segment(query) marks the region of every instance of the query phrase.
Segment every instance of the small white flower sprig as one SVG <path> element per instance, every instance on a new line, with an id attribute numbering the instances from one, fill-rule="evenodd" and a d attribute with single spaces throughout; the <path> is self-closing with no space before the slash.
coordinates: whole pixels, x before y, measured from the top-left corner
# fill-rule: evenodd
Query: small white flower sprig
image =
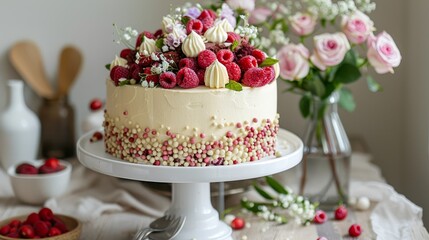
<path id="1" fill-rule="evenodd" d="M 114 29 L 116 34 L 118 37 L 118 39 L 114 41 L 116 43 L 120 45 L 124 45 L 125 47 L 133 49 L 136 41 L 137 36 L 138 38 L 139 33 L 138 31 L 130 27 L 120 28 L 115 24 L 113 24 Z"/>
<path id="2" fill-rule="evenodd" d="M 262 218 L 267 221 L 271 221 L 283 224 L 287 223 L 289 218 L 293 218 L 298 224 L 309 225 L 314 218 L 317 206 L 317 204 L 312 203 L 307 199 L 294 193 L 290 188 L 283 186 L 273 178 L 269 176 L 265 178 L 267 185 L 271 187 L 277 194 L 275 196 L 262 189 L 259 185 L 253 185 L 255 189 L 266 201 L 264 202 L 257 202 L 251 201 L 244 197 L 241 201 L 241 206 L 245 211 L 249 211 Z M 284 214 L 279 213 L 280 211 L 285 212 Z"/>

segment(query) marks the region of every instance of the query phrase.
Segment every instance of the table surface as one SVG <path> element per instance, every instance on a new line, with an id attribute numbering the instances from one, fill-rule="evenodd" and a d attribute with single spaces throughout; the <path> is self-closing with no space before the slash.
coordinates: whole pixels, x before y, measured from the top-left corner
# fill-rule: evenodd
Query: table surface
<path id="1" fill-rule="evenodd" d="M 90 240 L 103 239 L 130 239 L 134 232 L 141 226 L 146 226 L 155 218 L 163 214 L 169 205 L 169 199 L 156 193 L 141 183 L 134 181 L 123 180 L 103 175 L 92 171 L 85 168 L 76 161 L 73 161 L 74 167 L 71 183 L 67 193 L 58 199 L 49 200 L 45 205 L 51 207 L 55 212 L 76 215 L 83 223 L 83 230 L 81 238 Z M 364 211 L 351 211 L 346 220 L 342 221 L 329 221 L 324 224 L 318 225 L 312 224 L 306 227 L 297 224 L 293 222 L 283 225 L 278 225 L 266 222 L 252 215 L 243 215 L 249 224 L 245 229 L 233 232 L 233 238 L 237 240 L 254 239 L 315 239 L 319 236 L 326 236 L 329 240 L 340 239 L 348 239 L 348 227 L 353 223 L 359 223 L 365 230 L 360 239 L 376 239 L 372 231 L 369 217 L 371 209 Z M 22 204 L 15 199 L 6 172 L 0 170 L 0 220 L 13 216 L 27 214 L 33 211 L 37 211 L 42 206 L 33 206 Z M 351 183 L 361 181 L 375 181 L 384 182 L 379 169 L 370 162 L 370 155 L 361 153 L 353 153 L 352 159 Z M 293 171 L 288 171 L 274 176 L 283 181 L 295 176 Z M 237 201 L 239 194 L 227 198 L 227 205 Z M 253 192 L 247 192 L 246 195 L 252 196 Z M 88 209 L 93 211 L 85 211 L 85 207 Z M 370 206 L 374 207 L 375 203 Z"/>

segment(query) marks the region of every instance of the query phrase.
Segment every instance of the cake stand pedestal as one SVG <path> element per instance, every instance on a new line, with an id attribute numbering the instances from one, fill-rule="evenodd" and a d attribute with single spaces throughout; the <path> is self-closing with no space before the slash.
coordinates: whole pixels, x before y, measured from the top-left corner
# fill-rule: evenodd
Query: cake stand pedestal
<path id="1" fill-rule="evenodd" d="M 301 161 L 303 150 L 303 143 L 297 136 L 285 130 L 280 129 L 278 136 L 277 150 L 281 156 L 264 158 L 258 161 L 227 166 L 185 167 L 156 166 L 130 163 L 116 158 L 105 153 L 103 141 L 91 143 L 90 139 L 93 132 L 88 133 L 81 137 L 77 144 L 77 155 L 80 162 L 88 168 L 106 175 L 140 181 L 146 181 L 172 183 L 172 204 L 165 214 L 187 217 L 183 227 L 174 240 L 210 240 L 214 239 L 225 240 L 231 240 L 232 229 L 220 220 L 218 212 L 212 207 L 210 195 L 210 182 L 219 182 L 241 180 L 261 177 L 284 171 L 293 167 Z"/>

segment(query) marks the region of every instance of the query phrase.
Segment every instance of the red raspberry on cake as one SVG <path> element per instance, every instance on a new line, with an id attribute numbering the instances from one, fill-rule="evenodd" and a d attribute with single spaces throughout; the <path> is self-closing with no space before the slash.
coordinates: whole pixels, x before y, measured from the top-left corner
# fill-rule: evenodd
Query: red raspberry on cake
<path id="1" fill-rule="evenodd" d="M 225 64 L 233 62 L 235 56 L 234 55 L 229 49 L 220 49 L 216 54 L 217 58 L 219 62 L 225 65 Z"/>
<path id="2" fill-rule="evenodd" d="M 200 20 L 196 19 L 190 19 L 186 25 L 187 34 L 189 35 L 192 31 L 196 32 L 196 33 L 201 35 L 203 30 L 203 24 Z"/>
<path id="3" fill-rule="evenodd" d="M 158 84 L 160 75 L 158 75 L 152 74 L 154 75 L 150 75 L 146 76 L 146 80 L 149 82 L 154 82 L 154 84 Z"/>
<path id="4" fill-rule="evenodd" d="M 131 78 L 137 80 L 138 82 L 141 78 L 140 73 L 142 70 L 142 69 L 139 65 L 134 63 L 134 64 L 131 65 L 130 70 L 129 70 L 131 74 Z"/>
<path id="5" fill-rule="evenodd" d="M 131 49 L 127 48 L 125 49 L 123 49 L 120 53 L 120 57 L 126 59 L 127 59 L 129 55 L 133 52 Z"/>
<path id="6" fill-rule="evenodd" d="M 195 59 L 193 58 L 184 58 L 179 61 L 179 69 L 181 69 L 185 67 L 191 68 L 191 69 L 195 70 L 197 68 L 197 64 Z"/>
<path id="7" fill-rule="evenodd" d="M 267 67 L 263 68 L 252 68 L 245 72 L 242 81 L 243 84 L 250 87 L 260 87 L 265 85 L 271 82 L 274 77 L 274 70 L 270 67 Z"/>
<path id="8" fill-rule="evenodd" d="M 234 43 L 232 42 L 236 41 L 240 42 L 241 38 L 240 35 L 234 32 L 227 32 L 227 37 L 228 35 L 226 42 L 230 43 Z"/>
<path id="9" fill-rule="evenodd" d="M 177 83 L 179 86 L 186 89 L 193 88 L 197 87 L 199 84 L 199 80 L 197 75 L 194 70 L 186 67 L 179 70 L 176 77 Z"/>
<path id="10" fill-rule="evenodd" d="M 211 12 L 207 10 L 203 10 L 200 15 L 197 19 L 201 21 L 203 25 L 203 33 L 209 28 L 213 26 L 214 20 L 214 19 Z"/>
<path id="11" fill-rule="evenodd" d="M 155 39 L 154 35 L 151 33 L 147 31 L 144 31 L 138 35 L 136 42 L 136 48 L 140 47 L 141 44 L 143 40 L 143 36 L 144 36 L 151 39 Z"/>
<path id="12" fill-rule="evenodd" d="M 256 58 L 258 65 L 262 63 L 266 58 L 266 56 L 264 52 L 258 49 L 254 49 L 251 53 L 252 56 Z"/>
<path id="13" fill-rule="evenodd" d="M 163 54 L 167 60 L 173 60 L 175 64 L 178 64 L 181 58 L 179 54 L 175 51 L 171 51 L 167 52 L 163 53 Z"/>
<path id="14" fill-rule="evenodd" d="M 175 87 L 177 82 L 176 79 L 176 75 L 172 72 L 165 72 L 160 75 L 160 77 L 159 82 L 162 87 L 168 89 L 174 88 Z"/>
<path id="15" fill-rule="evenodd" d="M 271 83 L 275 78 L 275 71 L 273 66 L 269 66 L 261 68 L 264 70 L 264 82 L 263 86 L 264 85 Z"/>
<path id="16" fill-rule="evenodd" d="M 147 67 L 152 65 L 153 61 L 151 57 L 150 56 L 140 55 L 139 63 L 138 64 L 142 67 Z"/>
<path id="17" fill-rule="evenodd" d="M 250 55 L 249 55 L 241 58 L 238 62 L 238 64 L 243 72 L 245 72 L 250 69 L 253 68 L 257 67 L 258 65 L 256 58 Z"/>
<path id="18" fill-rule="evenodd" d="M 225 64 L 225 66 L 227 70 L 230 81 L 231 80 L 239 81 L 241 78 L 241 70 L 239 66 L 234 62 L 229 63 Z"/>
<path id="19" fill-rule="evenodd" d="M 205 75 L 205 71 L 207 70 L 203 69 L 198 69 L 196 72 L 197 75 L 199 80 L 199 85 L 205 85 L 205 80 L 204 82 Z"/>
<path id="20" fill-rule="evenodd" d="M 200 67 L 205 69 L 206 68 L 212 64 L 217 58 L 215 53 L 209 50 L 205 50 L 201 52 L 200 52 L 197 59 L 198 64 Z"/>
<path id="21" fill-rule="evenodd" d="M 129 76 L 129 69 L 126 68 L 121 66 L 117 66 L 113 67 L 110 73 L 110 74 L 111 79 L 116 83 L 114 84 L 118 85 L 120 79 L 127 79 Z"/>
<path id="22" fill-rule="evenodd" d="M 155 39 L 158 39 L 163 33 L 162 29 L 159 29 L 155 31 L 153 35 L 154 35 Z"/>

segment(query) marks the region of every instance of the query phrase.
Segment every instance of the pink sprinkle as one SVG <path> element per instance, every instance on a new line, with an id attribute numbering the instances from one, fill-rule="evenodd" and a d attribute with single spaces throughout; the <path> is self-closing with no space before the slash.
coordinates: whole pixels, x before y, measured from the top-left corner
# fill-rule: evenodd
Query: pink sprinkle
<path id="1" fill-rule="evenodd" d="M 212 149 L 211 145 L 206 145 L 206 150 L 211 150 Z"/>
<path id="2" fill-rule="evenodd" d="M 152 135 L 156 135 L 157 133 L 157 131 L 156 130 L 152 130 Z"/>
<path id="3" fill-rule="evenodd" d="M 201 153 L 200 155 L 199 153 L 195 155 L 197 157 L 195 158 L 199 158 L 197 159 L 201 158 Z"/>
<path id="4" fill-rule="evenodd" d="M 151 155 L 153 151 L 152 150 L 148 150 L 148 155 Z"/>
<path id="5" fill-rule="evenodd" d="M 171 131 L 168 130 L 166 133 L 167 136 L 170 136 L 171 135 Z"/>
<path id="6" fill-rule="evenodd" d="M 237 146 L 238 145 L 238 141 L 236 140 L 234 140 L 233 143 L 234 146 Z"/>
<path id="7" fill-rule="evenodd" d="M 178 148 L 178 150 L 183 150 L 183 146 L 181 145 L 179 145 Z"/>
<path id="8" fill-rule="evenodd" d="M 205 154 L 207 153 L 207 150 L 203 150 L 202 153 Z"/>
<path id="9" fill-rule="evenodd" d="M 150 132 L 150 129 L 149 128 L 145 128 L 145 132 L 148 133 Z"/>
<path id="10" fill-rule="evenodd" d="M 171 140 L 172 139 L 176 138 L 176 134 L 171 134 L 170 138 L 171 136 Z"/>
<path id="11" fill-rule="evenodd" d="M 163 156 L 163 160 L 166 161 L 170 158 L 167 156 Z"/>
<path id="12" fill-rule="evenodd" d="M 169 154 L 168 153 L 167 151 L 163 151 L 163 154 L 164 156 Z"/>
<path id="13" fill-rule="evenodd" d="M 233 151 L 233 147 L 231 146 L 227 149 L 231 152 Z"/>
<path id="14" fill-rule="evenodd" d="M 242 125 L 239 121 L 236 125 L 237 128 L 241 128 L 242 126 Z"/>
<path id="15" fill-rule="evenodd" d="M 143 138 L 148 138 L 148 134 L 146 133 L 144 133 L 143 136 Z"/>
<path id="16" fill-rule="evenodd" d="M 160 165 L 160 161 L 158 160 L 156 160 L 153 165 L 158 166 Z"/>
<path id="17" fill-rule="evenodd" d="M 256 123 L 258 122 L 257 118 L 253 118 L 253 122 Z"/>
<path id="18" fill-rule="evenodd" d="M 195 162 L 190 162 L 190 165 L 188 166 L 192 166 L 192 167 L 196 165 Z"/>
<path id="19" fill-rule="evenodd" d="M 167 147 L 166 146 L 162 146 L 161 149 L 162 151 L 166 151 Z"/>
<path id="20" fill-rule="evenodd" d="M 233 164 L 238 164 L 238 162 L 239 161 L 235 160 L 234 159 Z"/>
<path id="21" fill-rule="evenodd" d="M 163 146 L 168 146 L 168 141 L 164 141 L 163 144 Z"/>
<path id="22" fill-rule="evenodd" d="M 232 133 L 233 132 L 229 131 L 226 133 L 226 137 L 231 138 L 232 137 Z"/>
<path id="23" fill-rule="evenodd" d="M 147 159 L 146 158 L 145 154 L 144 156 L 143 154 L 140 158 L 143 160 Z"/>
<path id="24" fill-rule="evenodd" d="M 190 143 L 193 144 L 195 143 L 195 137 L 193 137 L 190 139 Z"/>
<path id="25" fill-rule="evenodd" d="M 124 130 L 124 133 L 126 133 L 130 130 L 128 128 L 124 128 L 123 132 Z"/>
<path id="26" fill-rule="evenodd" d="M 133 137 L 130 137 L 129 140 L 132 144 L 135 140 Z"/>
<path id="27" fill-rule="evenodd" d="M 245 129 L 247 131 L 251 130 L 250 129 L 250 126 L 246 126 Z"/>
<path id="28" fill-rule="evenodd" d="M 210 162 L 210 158 L 209 157 L 205 157 L 207 158 L 204 158 L 203 162 L 204 160 L 204 164 L 205 162 L 206 164 Z"/>
<path id="29" fill-rule="evenodd" d="M 203 133 L 201 133 L 200 136 L 200 138 L 205 138 L 207 136 Z"/>
<path id="30" fill-rule="evenodd" d="M 128 115 L 128 111 L 124 111 L 123 114 L 123 115 L 127 116 L 125 115 Z"/>
<path id="31" fill-rule="evenodd" d="M 191 161 L 191 156 L 188 155 L 186 158 L 186 161 L 189 161 L 187 162 Z"/>
<path id="32" fill-rule="evenodd" d="M 172 155 L 173 153 L 173 151 L 171 149 L 169 152 L 168 150 L 168 155 Z"/>
<path id="33" fill-rule="evenodd" d="M 271 120 L 269 119 L 267 119 L 267 123 L 271 123 Z"/>

